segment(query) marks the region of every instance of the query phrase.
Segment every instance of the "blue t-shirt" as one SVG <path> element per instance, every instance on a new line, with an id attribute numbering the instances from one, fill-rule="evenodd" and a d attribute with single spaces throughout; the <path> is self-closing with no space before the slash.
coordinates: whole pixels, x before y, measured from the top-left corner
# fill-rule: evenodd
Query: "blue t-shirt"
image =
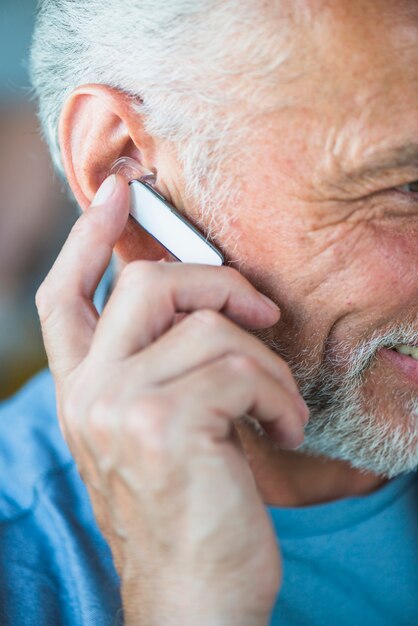
<path id="1" fill-rule="evenodd" d="M 50 373 L 46 371 L 37 376 L 13 398 L 0 405 L 0 624 L 4 626 L 113 626 L 123 623 L 118 577 L 113 565 L 110 551 L 95 522 L 87 492 L 60 432 L 56 416 L 54 386 Z M 417 474 L 413 473 L 391 481 L 373 494 L 302 508 L 267 507 L 278 536 L 284 561 L 284 583 L 272 616 L 271 626 L 418 626 L 418 483 Z"/>

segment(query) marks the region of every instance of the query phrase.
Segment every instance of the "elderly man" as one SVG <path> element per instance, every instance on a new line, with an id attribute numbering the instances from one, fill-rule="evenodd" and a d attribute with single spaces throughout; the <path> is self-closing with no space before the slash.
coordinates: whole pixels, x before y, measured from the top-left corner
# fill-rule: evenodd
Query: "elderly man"
<path id="1" fill-rule="evenodd" d="M 125 624 L 145 626 L 413 625 L 418 623 L 418 315 L 418 141 L 418 7 L 415 0 L 280 0 L 262 3 L 252 0 L 153 0 L 45 0 L 41 4 L 32 55 L 32 73 L 40 104 L 40 114 L 56 165 L 63 171 L 83 213 L 36 297 L 52 374 L 44 372 L 1 409 L 2 474 L 1 527 L 2 577 L 0 585 L 2 624 Z M 166 258 L 129 217 L 128 185 L 122 175 L 107 176 L 114 160 L 128 156 L 155 174 L 157 190 L 225 253 L 226 267 L 160 262 Z M 117 261 L 106 273 L 113 250 Z"/>

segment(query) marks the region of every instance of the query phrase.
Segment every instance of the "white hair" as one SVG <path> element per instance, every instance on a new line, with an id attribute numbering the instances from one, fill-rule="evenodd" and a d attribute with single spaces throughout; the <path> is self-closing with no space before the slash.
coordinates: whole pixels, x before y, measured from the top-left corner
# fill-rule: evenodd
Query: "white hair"
<path id="1" fill-rule="evenodd" d="M 281 8 L 282 2 L 260 3 L 255 0 L 107 0 L 40 0 L 31 56 L 31 78 L 38 97 L 41 123 L 56 166 L 62 173 L 62 168 L 57 129 L 61 109 L 70 92 L 79 85 L 98 82 L 119 89 L 132 97 L 132 106 L 144 116 L 146 130 L 153 136 L 172 141 L 183 170 L 186 197 L 196 199 L 203 216 L 215 205 L 233 201 L 238 181 L 224 174 L 229 159 L 237 159 L 243 135 L 248 135 L 251 128 L 250 117 L 275 108 L 275 70 L 281 66 L 287 55 Z"/>
<path id="2" fill-rule="evenodd" d="M 207 216 L 226 203 L 234 204 L 240 189 L 240 181 L 231 177 L 228 161 L 251 157 L 252 135 L 251 118 L 287 104 L 277 89 L 277 72 L 291 52 L 288 27 L 282 0 L 264 3 L 256 0 L 100 0 L 40 0 L 31 58 L 32 81 L 39 99 L 40 119 L 57 168 L 63 171 L 57 132 L 59 116 L 66 98 L 77 86 L 88 83 L 105 84 L 131 95 L 133 108 L 144 117 L 146 130 L 152 135 L 173 143 L 183 169 L 186 196 L 195 200 L 208 229 Z M 365 409 L 362 391 L 363 378 L 373 366 L 377 349 L 384 345 L 418 342 L 413 326 L 404 326 L 382 336 L 376 335 L 358 346 L 340 344 L 332 347 L 319 365 L 311 367 L 305 354 L 287 357 L 311 411 L 311 417 L 301 452 L 348 460 L 356 468 L 391 476 L 414 469 L 418 465 L 417 400 L 398 393 L 399 423 L 384 422 L 384 411 Z M 216 231 L 222 236 L 217 218 Z"/>

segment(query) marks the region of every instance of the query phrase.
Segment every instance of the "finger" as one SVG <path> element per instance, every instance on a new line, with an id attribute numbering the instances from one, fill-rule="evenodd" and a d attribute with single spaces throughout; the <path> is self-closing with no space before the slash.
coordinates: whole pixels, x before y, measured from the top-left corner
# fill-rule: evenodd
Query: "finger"
<path id="1" fill-rule="evenodd" d="M 127 265 L 119 280 L 98 324 L 93 344 L 93 350 L 103 358 L 122 358 L 127 357 L 144 348 L 172 326 L 176 314 L 184 312 L 188 313 L 200 309 L 210 309 L 222 312 L 238 324 L 247 328 L 266 328 L 277 322 L 280 314 L 279 310 L 273 303 L 268 304 L 265 298 L 241 275 L 234 269 L 227 267 L 215 267 L 203 265 L 172 263 L 172 264 L 138 261 Z"/>
<path id="2" fill-rule="evenodd" d="M 163 386 L 164 397 L 172 398 L 171 405 L 176 413 L 177 419 L 172 419 L 172 429 L 182 430 L 182 436 L 190 438 L 190 432 L 196 431 L 209 433 L 216 439 L 228 439 L 232 428 L 231 421 L 247 414 L 257 419 L 280 447 L 293 448 L 298 446 L 303 442 L 304 433 L 303 428 L 305 420 L 294 396 L 259 366 L 255 360 L 243 355 L 227 355 L 184 376 Z"/>
<path id="3" fill-rule="evenodd" d="M 75 224 L 56 261 L 37 294 L 37 304 L 46 348 L 52 372 L 66 371 L 76 366 L 88 351 L 97 321 L 97 315 L 92 300 L 96 289 L 110 261 L 113 247 L 118 240 L 128 219 L 129 209 L 129 188 L 122 177 L 109 177 L 101 187 L 92 205 Z"/>
<path id="4" fill-rule="evenodd" d="M 132 372 L 137 371 L 142 385 L 164 383 L 175 377 L 186 374 L 190 371 L 230 353 L 239 353 L 253 358 L 273 377 L 282 383 L 290 393 L 299 395 L 298 387 L 286 362 L 255 337 L 242 329 L 222 315 L 216 312 L 205 310 L 191 314 L 142 351 L 132 356 L 127 366 Z"/>

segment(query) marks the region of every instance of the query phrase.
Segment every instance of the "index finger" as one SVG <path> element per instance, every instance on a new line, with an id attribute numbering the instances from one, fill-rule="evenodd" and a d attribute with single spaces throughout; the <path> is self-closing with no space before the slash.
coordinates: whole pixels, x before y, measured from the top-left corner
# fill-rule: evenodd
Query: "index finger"
<path id="1" fill-rule="evenodd" d="M 91 349 L 102 359 L 116 359 L 127 358 L 146 347 L 166 332 L 173 324 L 176 314 L 181 313 L 190 313 L 207 309 L 222 313 L 239 325 L 248 329 L 257 329 L 269 327 L 278 321 L 279 310 L 263 296 L 237 270 L 225 266 L 219 267 L 197 264 L 167 263 L 162 264 L 148 261 L 135 261 L 126 266 L 117 283 L 99 321 Z"/>
<path id="2" fill-rule="evenodd" d="M 54 374 L 67 372 L 77 366 L 88 352 L 98 317 L 93 302 L 94 293 L 111 259 L 113 249 L 124 229 L 129 216 L 129 188 L 123 177 L 112 175 L 103 182 L 96 195 L 91 206 L 76 222 L 52 268 L 37 293 L 36 302 L 40 318 L 45 346 L 51 370 Z"/>

